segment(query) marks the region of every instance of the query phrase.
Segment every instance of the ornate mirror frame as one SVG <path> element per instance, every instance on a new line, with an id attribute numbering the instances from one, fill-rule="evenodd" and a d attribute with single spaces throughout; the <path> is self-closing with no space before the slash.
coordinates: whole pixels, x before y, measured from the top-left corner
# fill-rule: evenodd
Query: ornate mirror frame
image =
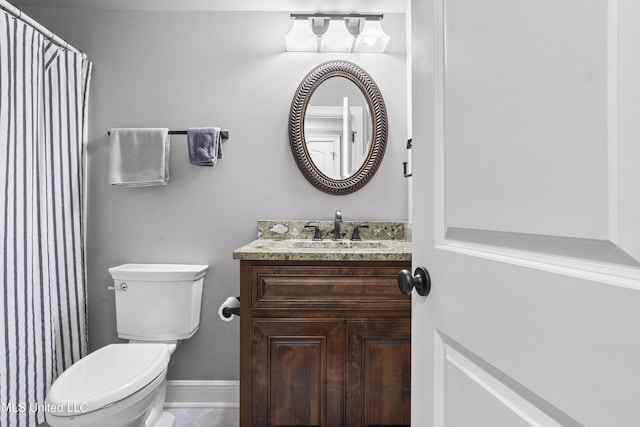
<path id="1" fill-rule="evenodd" d="M 289 119 L 289 137 L 291 149 L 297 165 L 304 176 L 313 186 L 326 193 L 338 195 L 348 194 L 356 191 L 365 185 L 375 174 L 383 158 L 387 143 L 388 123 L 386 108 L 382 95 L 378 87 L 370 75 L 357 65 L 347 61 L 329 61 L 319 65 L 306 76 L 299 86 L 292 101 Z M 323 82 L 332 77 L 344 77 L 353 82 L 362 92 L 366 100 L 372 115 L 372 128 L 371 141 L 368 154 L 359 169 L 346 179 L 333 179 L 321 172 L 311 159 L 306 142 L 304 127 L 306 111 L 313 93 Z"/>

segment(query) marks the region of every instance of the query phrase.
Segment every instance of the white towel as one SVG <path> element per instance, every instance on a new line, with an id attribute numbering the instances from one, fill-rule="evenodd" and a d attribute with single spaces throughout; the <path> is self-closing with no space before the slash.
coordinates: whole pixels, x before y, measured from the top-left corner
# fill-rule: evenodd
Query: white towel
<path id="1" fill-rule="evenodd" d="M 110 130 L 110 184 L 120 186 L 142 186 L 167 185 L 169 177 L 168 165 L 169 157 L 169 139 L 168 128 L 115 128 Z"/>

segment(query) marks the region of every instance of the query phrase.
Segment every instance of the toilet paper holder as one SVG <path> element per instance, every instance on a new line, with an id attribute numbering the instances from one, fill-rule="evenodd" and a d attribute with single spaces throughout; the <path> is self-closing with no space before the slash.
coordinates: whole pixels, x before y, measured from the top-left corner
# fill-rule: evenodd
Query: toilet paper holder
<path id="1" fill-rule="evenodd" d="M 222 313 L 225 318 L 229 318 L 233 315 L 239 316 L 240 314 L 240 308 L 239 306 L 237 307 L 225 307 L 222 309 Z M 240 297 L 236 297 L 237 300 L 240 301 Z"/>

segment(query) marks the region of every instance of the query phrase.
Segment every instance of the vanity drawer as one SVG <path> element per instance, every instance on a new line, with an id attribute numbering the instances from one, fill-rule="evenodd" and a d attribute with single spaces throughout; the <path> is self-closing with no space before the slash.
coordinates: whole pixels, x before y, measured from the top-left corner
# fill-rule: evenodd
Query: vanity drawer
<path id="1" fill-rule="evenodd" d="M 290 308 L 320 308 L 366 310 L 388 310 L 410 309 L 411 297 L 403 294 L 398 289 L 397 276 L 400 269 L 410 269 L 410 264 L 403 262 L 357 262 L 353 263 L 308 266 L 308 264 L 297 266 L 260 265 L 251 267 L 251 308 L 285 309 Z"/>

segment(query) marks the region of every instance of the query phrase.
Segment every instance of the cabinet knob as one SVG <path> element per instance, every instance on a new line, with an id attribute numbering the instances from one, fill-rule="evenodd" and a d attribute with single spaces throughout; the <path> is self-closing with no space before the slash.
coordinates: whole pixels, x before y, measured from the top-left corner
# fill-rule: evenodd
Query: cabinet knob
<path id="1" fill-rule="evenodd" d="M 409 295 L 414 287 L 419 295 L 426 296 L 429 294 L 431 287 L 431 280 L 427 269 L 423 267 L 416 267 L 413 277 L 409 270 L 402 270 L 398 275 L 398 286 L 401 292 Z"/>

